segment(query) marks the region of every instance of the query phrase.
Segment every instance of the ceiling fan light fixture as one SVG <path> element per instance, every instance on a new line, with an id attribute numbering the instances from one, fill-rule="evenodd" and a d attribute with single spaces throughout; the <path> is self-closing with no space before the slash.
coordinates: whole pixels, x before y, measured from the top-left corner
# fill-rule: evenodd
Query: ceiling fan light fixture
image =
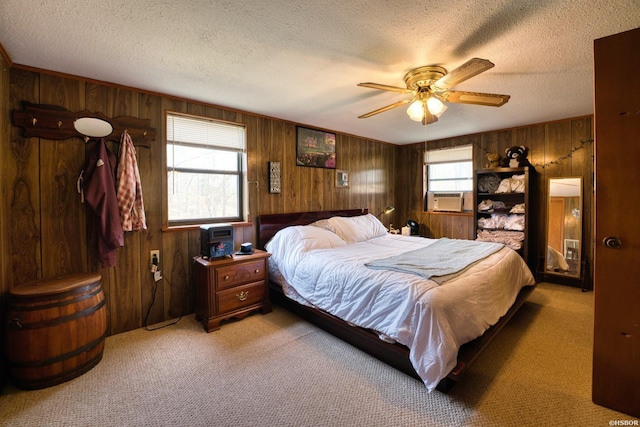
<path id="1" fill-rule="evenodd" d="M 416 100 L 408 107 L 407 112 L 411 120 L 421 122 L 424 116 L 424 108 L 423 101 L 419 100 Z"/>
<path id="2" fill-rule="evenodd" d="M 411 120 L 421 122 L 425 125 L 431 124 L 437 121 L 447 108 L 445 102 L 468 104 L 486 106 L 500 107 L 510 99 L 510 95 L 461 91 L 452 91 L 450 88 L 493 67 L 493 63 L 488 60 L 479 58 L 473 58 L 462 65 L 449 72 L 445 68 L 434 65 L 424 66 L 413 69 L 406 73 L 404 77 L 406 88 L 368 82 L 358 84 L 358 86 L 413 95 L 413 97 L 402 100 L 359 116 L 357 118 L 367 118 L 406 104 L 410 104 L 407 113 Z"/>
<path id="3" fill-rule="evenodd" d="M 432 115 L 439 117 L 445 112 L 448 107 L 439 99 L 431 95 L 426 102 L 427 108 Z"/>
<path id="4" fill-rule="evenodd" d="M 425 101 L 421 100 L 417 100 L 411 103 L 411 104 L 407 110 L 407 114 L 409 115 L 410 119 L 414 121 L 421 122 L 425 115 L 425 108 L 432 116 L 440 117 L 448 107 L 439 99 L 437 97 L 431 96 Z"/>

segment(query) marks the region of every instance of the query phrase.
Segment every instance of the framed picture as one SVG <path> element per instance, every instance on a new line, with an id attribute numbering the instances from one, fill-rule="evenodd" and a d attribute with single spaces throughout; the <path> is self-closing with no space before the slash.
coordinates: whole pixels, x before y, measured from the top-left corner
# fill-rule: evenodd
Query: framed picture
<path id="1" fill-rule="evenodd" d="M 297 128 L 296 163 L 299 166 L 315 167 L 332 169 L 336 169 L 336 134 L 328 132 L 316 130 L 298 126 Z"/>
<path id="2" fill-rule="evenodd" d="M 280 162 L 272 162 L 268 162 L 269 176 L 269 193 L 273 194 L 277 194 L 281 192 L 281 166 Z"/>
<path id="3" fill-rule="evenodd" d="M 348 188 L 349 186 L 349 175 L 348 171 L 342 170 L 336 170 L 336 177 L 335 184 L 337 188 Z"/>

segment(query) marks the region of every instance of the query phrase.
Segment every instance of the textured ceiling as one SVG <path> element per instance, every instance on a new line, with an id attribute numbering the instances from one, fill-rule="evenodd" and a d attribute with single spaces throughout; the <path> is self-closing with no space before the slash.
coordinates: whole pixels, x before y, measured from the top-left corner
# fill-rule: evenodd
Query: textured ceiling
<path id="1" fill-rule="evenodd" d="M 500 0 L 478 1 L 292 0 L 179 0 L 1 0 L 0 5 L 0 43 L 14 64 L 36 67 L 177 96 L 392 143 L 405 144 L 584 115 L 593 114 L 593 39 L 640 27 L 640 0 Z M 408 97 L 402 94 L 357 87 L 358 82 L 371 82 L 404 87 L 404 73 L 422 65 L 440 65 L 451 71 L 474 56 L 491 60 L 495 67 L 454 87 L 458 90 L 510 94 L 510 102 L 499 108 L 448 103 L 449 108 L 438 122 L 425 127 L 408 119 L 405 106 L 361 120 L 357 116 Z"/>

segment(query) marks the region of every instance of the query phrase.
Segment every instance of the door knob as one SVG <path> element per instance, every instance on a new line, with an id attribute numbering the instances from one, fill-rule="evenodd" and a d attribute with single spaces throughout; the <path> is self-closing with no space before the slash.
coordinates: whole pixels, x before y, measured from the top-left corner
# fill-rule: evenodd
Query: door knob
<path id="1" fill-rule="evenodd" d="M 603 240 L 604 245 L 609 248 L 614 248 L 612 249 L 619 248 L 621 245 L 621 241 L 619 238 L 610 236 L 609 237 L 605 237 Z"/>

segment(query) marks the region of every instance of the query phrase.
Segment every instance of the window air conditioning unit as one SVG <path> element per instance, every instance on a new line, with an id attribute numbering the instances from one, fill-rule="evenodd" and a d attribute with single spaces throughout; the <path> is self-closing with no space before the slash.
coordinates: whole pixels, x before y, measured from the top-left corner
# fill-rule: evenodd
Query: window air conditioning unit
<path id="1" fill-rule="evenodd" d="M 463 200 L 463 192 L 457 193 L 434 193 L 433 198 L 434 203 L 433 206 L 433 210 L 436 211 L 462 212 Z"/>

